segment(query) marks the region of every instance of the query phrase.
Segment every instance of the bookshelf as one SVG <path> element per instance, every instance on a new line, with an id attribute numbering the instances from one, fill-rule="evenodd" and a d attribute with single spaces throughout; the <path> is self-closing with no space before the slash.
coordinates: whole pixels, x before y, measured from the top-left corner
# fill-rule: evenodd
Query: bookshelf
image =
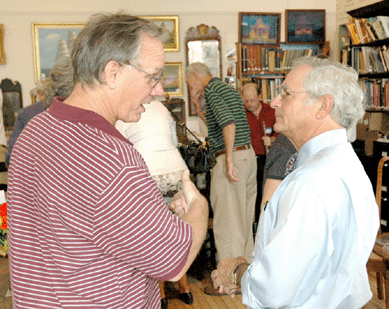
<path id="1" fill-rule="evenodd" d="M 358 72 L 361 86 L 365 92 L 365 107 L 367 112 L 374 112 L 389 113 L 389 1 L 378 2 L 359 8 L 347 12 L 351 17 L 347 23 L 339 26 L 339 35 L 340 61 L 351 66 Z M 350 38 L 347 42 L 346 35 L 347 31 Z"/>
<path id="2" fill-rule="evenodd" d="M 286 75 L 291 68 L 293 60 L 301 57 L 310 55 L 329 54 L 329 41 L 324 44 L 289 44 L 281 43 L 279 47 L 264 47 L 260 45 L 244 45 L 240 43 L 236 44 L 237 57 L 236 72 L 236 85 L 238 92 L 246 83 L 255 82 L 261 88 L 262 98 L 264 102 L 269 103 L 276 95 L 277 91 Z"/>

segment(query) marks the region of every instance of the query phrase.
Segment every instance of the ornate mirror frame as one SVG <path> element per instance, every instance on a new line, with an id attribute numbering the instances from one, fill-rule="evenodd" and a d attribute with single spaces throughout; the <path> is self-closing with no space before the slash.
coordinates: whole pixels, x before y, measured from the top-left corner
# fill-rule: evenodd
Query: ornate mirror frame
<path id="1" fill-rule="evenodd" d="M 202 62 L 209 67 L 213 76 L 222 78 L 222 61 L 221 38 L 219 34 L 219 30 L 215 26 L 210 27 L 204 24 L 201 24 L 195 27 L 191 27 L 186 33 L 185 41 L 186 55 L 186 67 L 193 62 Z M 188 90 L 188 98 L 189 116 L 197 116 L 197 113 L 191 103 L 189 87 Z M 196 53 L 194 48 L 202 50 L 201 54 Z"/>

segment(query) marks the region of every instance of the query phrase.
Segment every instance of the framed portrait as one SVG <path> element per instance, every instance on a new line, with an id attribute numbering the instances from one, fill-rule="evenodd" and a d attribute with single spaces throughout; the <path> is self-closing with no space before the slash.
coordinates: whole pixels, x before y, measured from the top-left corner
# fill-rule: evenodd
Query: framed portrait
<path id="1" fill-rule="evenodd" d="M 285 10 L 285 42 L 295 44 L 304 44 L 308 43 L 313 44 L 321 44 L 325 43 L 325 10 Z"/>
<path id="2" fill-rule="evenodd" d="M 244 45 L 249 45 L 251 44 L 267 46 L 280 46 L 280 25 L 281 13 L 263 13 L 243 12 L 239 12 L 239 27 L 238 31 L 239 37 L 239 42 Z"/>
<path id="3" fill-rule="evenodd" d="M 165 52 L 178 52 L 180 47 L 179 42 L 179 16 L 140 16 L 140 17 L 151 20 L 157 25 L 162 28 L 162 39 Z"/>
<path id="4" fill-rule="evenodd" d="M 33 48 L 34 56 L 35 78 L 36 83 L 49 76 L 49 72 L 54 65 L 55 61 L 63 56 L 63 55 L 70 54 L 73 42 L 80 31 L 81 31 L 85 24 L 81 23 L 32 23 Z"/>
<path id="5" fill-rule="evenodd" d="M 6 64 L 6 56 L 4 50 L 4 45 L 3 41 L 4 35 L 4 25 L 2 24 L 0 24 L 0 64 Z"/>
<path id="6" fill-rule="evenodd" d="M 168 95 L 172 97 L 177 96 L 183 96 L 183 67 L 181 62 L 166 62 L 163 71 L 163 77 L 161 81 L 165 93 L 170 94 Z"/>

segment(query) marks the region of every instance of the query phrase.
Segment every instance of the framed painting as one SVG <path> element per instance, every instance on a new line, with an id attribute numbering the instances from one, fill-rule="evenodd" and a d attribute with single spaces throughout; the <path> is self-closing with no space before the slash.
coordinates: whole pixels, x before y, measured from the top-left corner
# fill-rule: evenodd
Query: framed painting
<path id="1" fill-rule="evenodd" d="M 244 45 L 249 45 L 251 44 L 267 46 L 280 46 L 280 25 L 281 13 L 265 13 L 243 12 L 239 12 L 239 27 L 238 31 L 239 37 L 239 42 Z"/>
<path id="2" fill-rule="evenodd" d="M 178 52 L 180 47 L 179 42 L 179 16 L 140 16 L 140 17 L 151 20 L 157 25 L 162 28 L 162 39 L 165 52 Z"/>
<path id="3" fill-rule="evenodd" d="M 325 44 L 325 10 L 285 10 L 285 42 L 295 44 Z"/>
<path id="4" fill-rule="evenodd" d="M 33 48 L 34 56 L 35 78 L 35 82 L 37 83 L 47 77 L 56 60 L 63 56 L 63 55 L 70 54 L 72 45 L 74 40 L 85 24 L 81 23 L 32 23 Z"/>
<path id="5" fill-rule="evenodd" d="M 6 64 L 6 58 L 4 50 L 4 45 L 3 41 L 4 35 L 4 25 L 2 24 L 0 24 L 0 64 Z"/>
<path id="6" fill-rule="evenodd" d="M 183 67 L 181 62 L 166 62 L 163 71 L 163 77 L 161 81 L 165 93 L 169 94 L 169 96 L 183 96 Z"/>

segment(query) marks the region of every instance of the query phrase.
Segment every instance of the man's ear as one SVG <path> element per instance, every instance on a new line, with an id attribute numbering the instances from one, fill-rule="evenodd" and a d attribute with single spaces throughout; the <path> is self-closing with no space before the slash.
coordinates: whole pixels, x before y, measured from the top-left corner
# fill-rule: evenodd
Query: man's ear
<path id="1" fill-rule="evenodd" d="M 319 105 L 319 109 L 318 109 L 316 114 L 318 119 L 322 119 L 326 117 L 331 111 L 334 105 L 334 101 L 332 96 L 330 95 L 325 95 L 321 97 L 318 103 Z"/>
<path id="2" fill-rule="evenodd" d="M 117 78 L 118 76 L 117 75 L 121 67 L 119 63 L 115 61 L 111 60 L 106 65 L 102 73 L 102 77 L 106 84 L 112 89 L 114 89 L 116 86 Z"/>

